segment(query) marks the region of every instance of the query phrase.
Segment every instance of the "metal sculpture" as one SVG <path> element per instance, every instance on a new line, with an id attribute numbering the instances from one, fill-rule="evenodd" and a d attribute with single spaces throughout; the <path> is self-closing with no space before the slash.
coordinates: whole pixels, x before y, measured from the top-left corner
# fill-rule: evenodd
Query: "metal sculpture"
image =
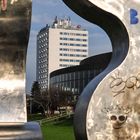
<path id="1" fill-rule="evenodd" d="M 11 123 L 13 122 L 22 123 L 27 121 L 26 116 L 26 110 L 25 87 L 25 63 L 26 53 L 28 42 L 30 28 L 31 8 L 31 0 L 25 0 L 27 1 L 19 0 L 14 0 L 9 1 L 5 0 L 1 0 L 0 22 L 0 66 L 1 64 L 0 71 L 0 113 L 1 111 L 0 119 L 0 123 L 4 122 Z"/>
<path id="2" fill-rule="evenodd" d="M 20 140 L 33 139 L 38 139 L 37 140 L 41 139 L 41 133 L 38 124 L 34 123 L 27 123 L 26 103 L 25 84 L 25 64 L 26 54 L 28 43 L 30 29 L 31 15 L 31 7 L 32 1 L 30 0 L 0 0 L 0 139 L 16 139 Z"/>
<path id="3" fill-rule="evenodd" d="M 112 58 L 110 63 L 103 73 L 99 74 L 96 78 L 92 80 L 84 90 L 79 100 L 76 108 L 75 117 L 75 135 L 77 140 L 117 140 L 136 140 L 140 139 L 140 74 L 140 67 L 139 69 L 140 61 L 140 46 L 139 48 L 140 40 L 140 22 L 139 24 L 140 0 L 75 0 L 64 0 L 64 2 L 78 14 L 83 17 L 89 21 L 98 25 L 106 31 L 111 40 L 113 51 Z"/>

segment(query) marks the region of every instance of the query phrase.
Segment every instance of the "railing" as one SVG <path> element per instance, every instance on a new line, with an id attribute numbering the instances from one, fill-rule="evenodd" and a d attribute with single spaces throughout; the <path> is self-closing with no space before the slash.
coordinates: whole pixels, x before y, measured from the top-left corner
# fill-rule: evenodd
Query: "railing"
<path id="1" fill-rule="evenodd" d="M 59 115 L 46 118 L 45 119 L 37 120 L 35 121 L 37 122 L 41 125 L 43 125 L 43 124 L 55 121 L 59 121 L 64 119 L 73 117 L 74 113 L 68 113 L 70 114 L 66 113 L 62 113 L 64 114 L 59 114 Z"/>

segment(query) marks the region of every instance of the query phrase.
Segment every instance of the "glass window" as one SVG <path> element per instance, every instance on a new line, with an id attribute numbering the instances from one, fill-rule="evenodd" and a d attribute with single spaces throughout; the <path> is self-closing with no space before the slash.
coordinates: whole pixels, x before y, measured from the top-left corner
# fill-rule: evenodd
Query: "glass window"
<path id="1" fill-rule="evenodd" d="M 68 77 L 67 78 L 69 82 L 70 79 L 70 73 L 68 73 Z"/>
<path id="2" fill-rule="evenodd" d="M 62 81 L 64 81 L 64 74 L 60 75 L 62 76 Z"/>
<path id="3" fill-rule="evenodd" d="M 88 45 L 86 44 L 81 45 L 85 47 Z"/>
<path id="4" fill-rule="evenodd" d="M 75 72 L 71 73 L 71 80 L 74 80 L 75 82 Z"/>
<path id="5" fill-rule="evenodd" d="M 65 74 L 65 81 L 68 81 L 68 74 Z"/>

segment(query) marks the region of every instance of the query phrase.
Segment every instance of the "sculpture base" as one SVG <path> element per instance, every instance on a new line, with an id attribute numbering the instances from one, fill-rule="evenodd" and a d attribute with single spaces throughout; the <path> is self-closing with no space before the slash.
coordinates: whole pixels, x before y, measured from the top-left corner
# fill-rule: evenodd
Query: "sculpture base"
<path id="1" fill-rule="evenodd" d="M 14 126 L 10 125 L 0 126 L 0 140 L 43 140 L 41 130 L 39 124 L 35 122 L 30 122 L 26 123 L 24 125 L 20 125 Z"/>

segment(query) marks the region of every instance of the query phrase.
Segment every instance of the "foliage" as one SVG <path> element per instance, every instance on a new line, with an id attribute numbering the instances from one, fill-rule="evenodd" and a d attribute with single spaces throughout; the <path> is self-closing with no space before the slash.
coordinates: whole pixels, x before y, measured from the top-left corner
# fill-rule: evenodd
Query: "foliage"
<path id="1" fill-rule="evenodd" d="M 73 98 L 73 93 L 69 91 L 60 91 L 57 89 L 51 89 L 50 94 L 51 92 L 50 97 L 52 104 L 56 105 L 54 106 L 60 106 L 58 107 L 63 106 L 67 106 L 72 104 L 73 100 L 74 96 Z"/>
<path id="2" fill-rule="evenodd" d="M 45 110 L 46 110 L 49 103 L 49 99 L 48 96 L 49 96 L 47 91 L 45 92 L 41 92 L 39 84 L 36 80 L 33 84 L 31 92 L 32 107 L 32 113 L 38 113 L 38 112 L 42 113 L 43 116 L 45 116 Z"/>
<path id="3" fill-rule="evenodd" d="M 76 101 L 75 101 L 73 93 L 69 91 L 62 91 L 61 89 L 61 91 L 57 88 L 55 88 L 48 90 L 42 92 L 40 88 L 40 86 L 38 82 L 36 80 L 33 84 L 31 91 L 31 95 L 30 99 L 32 100 L 32 111 L 33 115 L 35 113 L 42 113 L 43 116 L 47 115 L 45 113 L 46 111 L 48 116 L 50 116 L 54 115 L 54 111 L 58 110 L 60 113 L 62 110 L 61 106 L 62 107 L 65 107 L 70 106 L 74 108 L 76 103 Z"/>
<path id="4" fill-rule="evenodd" d="M 40 95 L 40 91 L 41 92 L 39 83 L 36 81 L 35 80 L 32 86 L 31 92 L 32 96 Z"/>

